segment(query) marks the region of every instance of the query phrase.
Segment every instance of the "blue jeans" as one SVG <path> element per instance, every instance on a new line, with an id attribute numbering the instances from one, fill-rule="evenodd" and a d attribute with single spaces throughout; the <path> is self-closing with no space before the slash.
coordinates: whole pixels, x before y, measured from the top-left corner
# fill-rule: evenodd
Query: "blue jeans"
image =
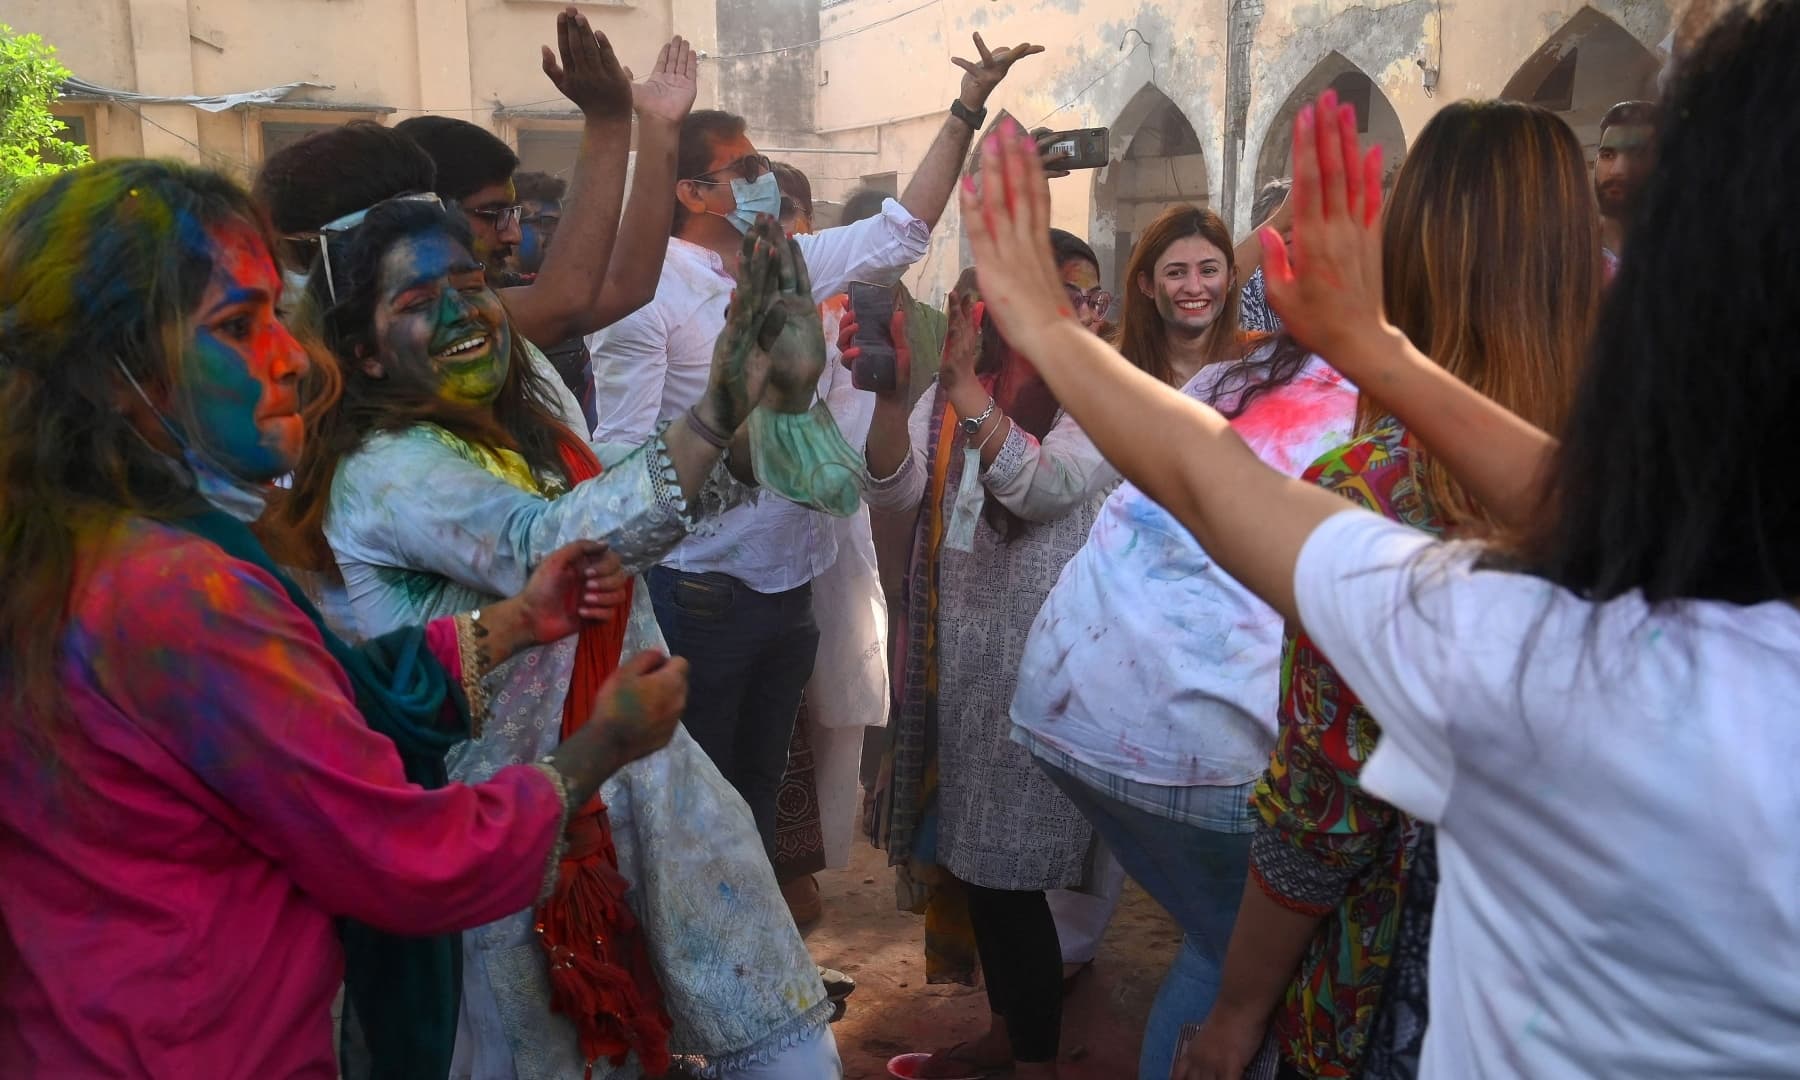
<path id="1" fill-rule="evenodd" d="M 787 765 L 790 740 L 804 687 L 812 674 L 819 641 L 810 583 L 782 593 L 763 594 L 722 573 L 688 573 L 658 566 L 647 575 L 656 616 L 672 652 L 690 662 L 690 684 L 684 727 L 748 804 L 767 852 L 774 858 L 777 796 Z"/>
<path id="2" fill-rule="evenodd" d="M 1139 1080 L 1168 1080 L 1181 1026 L 1205 1019 L 1218 993 L 1224 959 L 1247 877 L 1252 831 L 1224 832 L 1163 818 L 1114 798 L 1038 758 L 1037 763 L 1082 812 L 1129 875 L 1176 919 L 1183 931 L 1183 943 L 1157 994 L 1146 1028 L 1139 1063 Z M 1249 785 L 1216 788 L 1220 821 L 1248 821 Z"/>

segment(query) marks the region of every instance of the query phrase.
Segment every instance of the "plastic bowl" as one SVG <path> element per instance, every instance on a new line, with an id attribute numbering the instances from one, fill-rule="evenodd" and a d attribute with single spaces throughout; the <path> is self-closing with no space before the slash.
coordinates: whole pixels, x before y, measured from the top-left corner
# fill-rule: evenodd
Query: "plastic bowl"
<path id="1" fill-rule="evenodd" d="M 888 1076 L 902 1080 L 915 1080 L 920 1070 L 931 1057 L 930 1053 L 909 1053 L 893 1057 L 887 1064 Z M 981 1074 L 972 1074 L 955 1080 L 982 1080 Z"/>

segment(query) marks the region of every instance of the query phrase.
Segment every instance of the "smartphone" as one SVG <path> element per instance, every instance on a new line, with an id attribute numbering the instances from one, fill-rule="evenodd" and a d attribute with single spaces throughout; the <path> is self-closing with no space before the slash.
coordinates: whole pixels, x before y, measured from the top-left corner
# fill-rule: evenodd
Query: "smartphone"
<path id="1" fill-rule="evenodd" d="M 1102 168 L 1109 164 L 1109 129 L 1103 127 L 1052 132 L 1039 138 L 1042 159 L 1056 169 L 1069 170 Z"/>
<path id="2" fill-rule="evenodd" d="M 860 351 L 852 366 L 853 386 L 857 389 L 882 393 L 892 392 L 897 386 L 897 361 L 891 326 L 898 295 L 897 286 L 876 284 L 864 281 L 852 281 L 849 287 L 849 305 L 858 329 L 852 343 Z"/>

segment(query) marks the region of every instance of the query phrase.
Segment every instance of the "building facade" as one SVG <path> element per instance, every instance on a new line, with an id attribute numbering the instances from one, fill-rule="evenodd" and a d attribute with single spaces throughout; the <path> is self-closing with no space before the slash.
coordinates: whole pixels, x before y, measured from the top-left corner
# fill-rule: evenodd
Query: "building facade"
<path id="1" fill-rule="evenodd" d="M 1110 129 L 1110 165 L 1054 181 L 1056 223 L 1090 239 L 1112 280 L 1142 225 L 1170 201 L 1210 205 L 1241 231 L 1258 186 L 1287 172 L 1288 131 L 1299 105 L 1329 85 L 1357 107 L 1360 125 L 1395 161 L 1441 103 L 1471 97 L 1508 97 L 1541 103 L 1565 116 L 1591 152 L 1606 108 L 1652 91 L 1675 0 L 807 0 L 618 0 L 576 5 L 612 40 L 622 60 L 642 72 L 671 33 L 681 32 L 703 52 L 701 103 L 746 115 L 758 147 L 805 170 L 826 209 L 859 185 L 901 190 L 936 132 L 962 76 L 949 57 L 973 57 L 972 32 L 994 45 L 1030 40 L 1048 51 L 1021 64 L 990 105 L 1032 127 Z M 0 20 L 45 35 L 78 78 L 102 91 L 69 96 L 57 110 L 97 155 L 171 155 L 206 161 L 248 176 L 267 153 L 313 129 L 359 117 L 392 123 L 424 111 L 458 115 L 489 127 L 518 148 L 526 167 L 561 173 L 572 159 L 580 121 L 541 73 L 537 47 L 553 41 L 557 2 L 512 0 L 0 0 Z M 941 295 L 969 259 L 953 206 L 912 282 L 925 295 Z M 178 99 L 292 85 L 281 100 L 217 109 L 120 99 L 106 89 Z"/>

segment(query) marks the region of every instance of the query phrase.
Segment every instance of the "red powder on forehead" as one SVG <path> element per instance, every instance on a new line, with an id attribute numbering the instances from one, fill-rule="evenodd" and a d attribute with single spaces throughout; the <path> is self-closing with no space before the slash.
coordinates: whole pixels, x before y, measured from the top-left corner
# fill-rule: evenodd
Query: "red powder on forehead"
<path id="1" fill-rule="evenodd" d="M 214 281 L 225 288 L 257 288 L 274 294 L 280 280 L 272 256 L 260 233 L 246 222 L 231 220 L 208 227 L 207 234 L 213 245 Z"/>

